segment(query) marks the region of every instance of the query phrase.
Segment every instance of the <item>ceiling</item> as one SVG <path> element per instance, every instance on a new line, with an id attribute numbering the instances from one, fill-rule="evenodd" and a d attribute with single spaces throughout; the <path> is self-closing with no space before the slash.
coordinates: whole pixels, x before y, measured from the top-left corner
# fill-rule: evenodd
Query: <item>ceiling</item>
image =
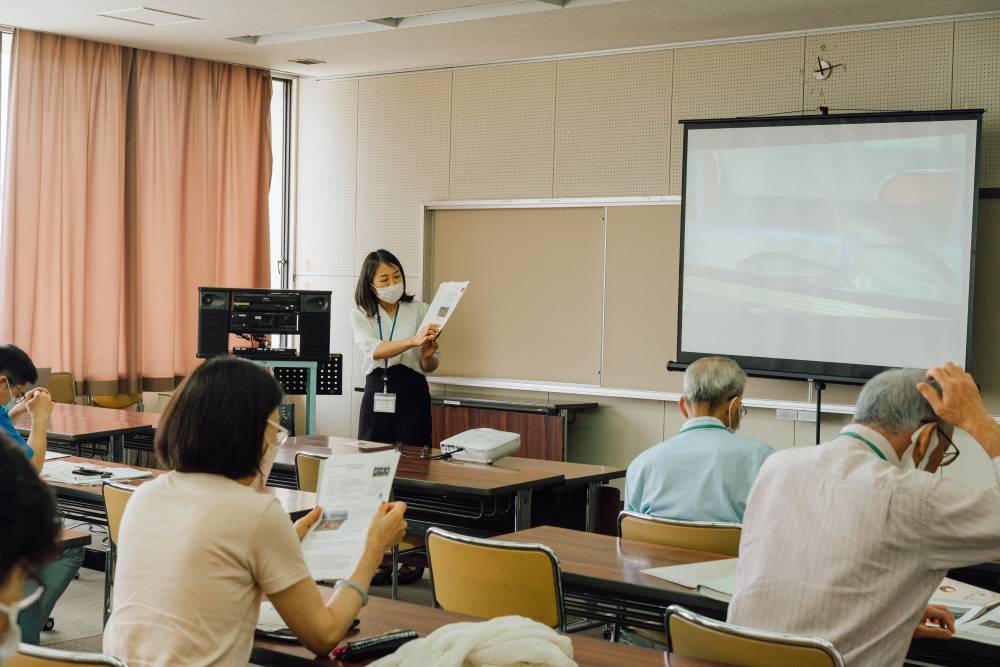
<path id="1" fill-rule="evenodd" d="M 661 0 L 633 0 L 470 21 L 264 45 L 241 43 L 226 38 L 320 27 L 391 16 L 398 17 L 460 7 L 496 4 L 494 0 L 0 0 L 0 24 L 8 25 L 179 54 L 263 67 L 307 76 L 324 77 L 469 64 L 592 51 L 950 15 L 1000 9 L 1000 0 Z M 154 27 L 101 17 L 97 13 L 137 7 L 142 3 L 151 8 L 198 17 L 204 21 Z M 327 63 L 309 66 L 290 63 L 289 59 L 313 58 Z"/>

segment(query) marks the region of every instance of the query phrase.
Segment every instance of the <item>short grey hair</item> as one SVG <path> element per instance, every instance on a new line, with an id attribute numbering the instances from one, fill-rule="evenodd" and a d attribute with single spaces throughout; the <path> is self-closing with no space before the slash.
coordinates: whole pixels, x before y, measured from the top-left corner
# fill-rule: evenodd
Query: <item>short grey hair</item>
<path id="1" fill-rule="evenodd" d="M 701 358 L 689 365 L 685 372 L 683 385 L 684 396 L 688 402 L 708 402 L 714 407 L 733 397 L 744 395 L 746 383 L 746 374 L 734 360 L 725 357 L 716 356 Z"/>
<path id="2" fill-rule="evenodd" d="M 870 379 L 863 388 L 858 398 L 853 421 L 858 424 L 869 426 L 890 434 L 900 434 L 917 429 L 923 423 L 937 419 L 930 405 L 917 389 L 916 384 L 927 381 L 927 371 L 923 369 L 907 368 L 886 370 Z M 936 382 L 928 382 L 937 389 Z"/>

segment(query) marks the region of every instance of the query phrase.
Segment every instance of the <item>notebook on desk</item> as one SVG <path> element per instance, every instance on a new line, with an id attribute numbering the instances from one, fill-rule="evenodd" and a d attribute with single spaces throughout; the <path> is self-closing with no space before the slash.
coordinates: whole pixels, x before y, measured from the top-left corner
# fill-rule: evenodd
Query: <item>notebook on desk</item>
<path id="1" fill-rule="evenodd" d="M 657 577 L 687 588 L 696 589 L 700 586 L 735 576 L 737 563 L 737 559 L 733 558 L 672 566 L 668 566 L 641 570 L 642 573 Z"/>

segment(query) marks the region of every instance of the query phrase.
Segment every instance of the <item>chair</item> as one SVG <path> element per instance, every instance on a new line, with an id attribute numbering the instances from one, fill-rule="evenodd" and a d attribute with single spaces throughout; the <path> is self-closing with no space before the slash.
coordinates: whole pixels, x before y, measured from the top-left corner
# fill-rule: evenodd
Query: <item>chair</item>
<path id="1" fill-rule="evenodd" d="M 125 662 L 115 657 L 103 654 L 91 653 L 83 653 L 59 650 L 21 643 L 17 654 L 6 663 L 6 667 L 56 667 L 68 665 L 90 667 L 128 667 Z"/>
<path id="2" fill-rule="evenodd" d="M 718 522 L 684 521 L 665 519 L 623 510 L 618 516 L 618 533 L 621 538 L 652 543 L 667 546 L 678 547 L 723 554 L 734 557 L 738 556 L 741 531 L 741 524 Z"/>
<path id="3" fill-rule="evenodd" d="M 114 581 L 114 571 L 116 563 L 119 528 L 126 505 L 135 491 L 135 486 L 105 482 L 103 486 L 103 497 L 108 525 L 109 545 L 105 566 L 104 609 L 103 616 L 105 624 L 110 616 L 111 608 L 111 593 Z"/>
<path id="4" fill-rule="evenodd" d="M 753 629 L 717 621 L 697 614 L 677 605 L 670 605 L 667 610 L 666 618 L 668 650 L 683 656 L 724 663 L 742 667 L 844 667 L 844 660 L 835 647 L 828 641 L 820 638 L 794 635 Z"/>
<path id="5" fill-rule="evenodd" d="M 431 571 L 433 603 L 445 610 L 485 618 L 491 618 L 514 614 L 530 618 L 561 631 L 565 631 L 565 615 L 559 563 L 554 551 L 541 544 L 522 544 L 470 537 L 431 527 L 427 532 L 428 561 Z"/>
<path id="6" fill-rule="evenodd" d="M 318 485 L 321 465 L 326 456 L 299 451 L 295 456 L 296 487 L 301 491 L 316 492 Z M 397 547 L 390 552 L 393 560 L 391 577 L 392 589 L 392 599 L 397 599 L 398 595 L 399 576 L 398 571 L 398 555 L 403 554 L 411 554 L 421 551 L 426 546 L 422 535 L 407 534 Z M 417 578 L 422 577 L 423 567 L 416 571 Z"/>
<path id="7" fill-rule="evenodd" d="M 124 409 L 132 406 L 136 406 L 137 411 L 143 411 L 143 394 L 140 392 L 133 394 L 123 394 L 101 395 L 91 396 L 91 403 L 99 407 L 114 409 Z"/>
<path id="8" fill-rule="evenodd" d="M 75 384 L 72 373 L 68 372 L 55 372 L 50 375 L 47 387 L 49 391 L 53 403 L 76 404 L 76 397 Z"/>

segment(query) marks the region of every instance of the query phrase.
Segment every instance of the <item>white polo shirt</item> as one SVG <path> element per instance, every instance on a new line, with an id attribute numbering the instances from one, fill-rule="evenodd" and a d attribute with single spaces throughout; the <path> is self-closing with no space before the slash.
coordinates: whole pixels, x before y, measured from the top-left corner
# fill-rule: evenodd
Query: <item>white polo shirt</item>
<path id="1" fill-rule="evenodd" d="M 372 355 L 381 342 L 391 340 L 396 341 L 414 336 L 429 307 L 427 304 L 415 300 L 411 302 L 398 302 L 395 327 L 393 332 L 393 317 L 389 316 L 382 307 L 378 305 L 378 314 L 381 319 L 381 339 L 379 333 L 379 317 L 370 317 L 359 307 L 355 307 L 350 314 L 354 333 L 354 341 L 361 352 L 363 361 L 363 375 L 366 376 L 377 368 L 386 368 L 386 360 L 375 360 Z M 426 374 L 420 364 L 421 348 L 412 348 L 399 355 L 388 359 L 388 366 L 404 365 L 419 373 Z M 440 359 L 440 350 L 434 354 L 435 358 Z"/>

